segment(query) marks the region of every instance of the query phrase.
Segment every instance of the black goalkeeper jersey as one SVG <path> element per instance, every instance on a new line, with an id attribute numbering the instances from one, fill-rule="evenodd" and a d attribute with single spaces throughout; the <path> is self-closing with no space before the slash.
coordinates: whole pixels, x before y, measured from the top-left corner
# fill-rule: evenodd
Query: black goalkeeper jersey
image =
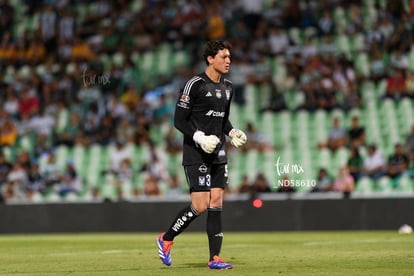
<path id="1" fill-rule="evenodd" d="M 229 120 L 230 104 L 233 94 L 232 83 L 228 80 L 222 77 L 219 83 L 213 82 L 204 72 L 187 81 L 181 91 L 176 106 L 174 120 L 175 127 L 184 134 L 183 151 L 183 165 L 188 165 L 206 163 L 223 164 L 227 163 L 225 137 L 230 131 L 233 128 Z M 207 135 L 216 135 L 221 141 L 212 154 L 205 153 L 193 140 L 193 133 L 198 130 L 202 131 Z"/>

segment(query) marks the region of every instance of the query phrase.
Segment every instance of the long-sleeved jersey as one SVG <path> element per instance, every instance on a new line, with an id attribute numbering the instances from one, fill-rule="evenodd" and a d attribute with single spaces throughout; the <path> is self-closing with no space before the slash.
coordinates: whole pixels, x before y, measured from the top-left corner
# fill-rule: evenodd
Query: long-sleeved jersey
<path id="1" fill-rule="evenodd" d="M 219 83 L 213 82 L 204 72 L 187 81 L 181 91 L 176 105 L 174 121 L 175 127 L 184 134 L 183 151 L 183 165 L 188 165 L 206 163 L 223 164 L 227 163 L 227 157 L 225 141 L 225 137 L 233 127 L 229 120 L 230 104 L 233 94 L 232 83 L 225 78 L 221 78 Z M 198 130 L 202 131 L 207 135 L 215 135 L 221 140 L 212 154 L 205 153 L 193 140 L 193 133 Z"/>

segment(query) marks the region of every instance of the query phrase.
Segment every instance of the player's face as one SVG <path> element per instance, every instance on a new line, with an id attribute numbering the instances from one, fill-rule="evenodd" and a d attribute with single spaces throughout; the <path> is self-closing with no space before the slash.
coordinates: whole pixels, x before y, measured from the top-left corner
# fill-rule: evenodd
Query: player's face
<path id="1" fill-rule="evenodd" d="M 216 71 L 222 74 L 228 73 L 229 72 L 231 60 L 230 59 L 230 52 L 228 49 L 219 50 L 215 57 L 211 60 L 211 64 Z"/>

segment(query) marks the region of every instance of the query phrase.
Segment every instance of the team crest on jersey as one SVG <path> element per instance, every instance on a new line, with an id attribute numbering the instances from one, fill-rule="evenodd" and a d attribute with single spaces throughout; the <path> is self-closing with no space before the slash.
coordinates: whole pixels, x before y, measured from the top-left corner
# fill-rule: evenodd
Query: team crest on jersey
<path id="1" fill-rule="evenodd" d="M 226 98 L 228 100 L 230 100 L 230 90 L 226 89 L 225 88 Z"/>
<path id="2" fill-rule="evenodd" d="M 219 100 L 222 96 L 221 91 L 217 91 L 216 94 L 216 96 Z"/>

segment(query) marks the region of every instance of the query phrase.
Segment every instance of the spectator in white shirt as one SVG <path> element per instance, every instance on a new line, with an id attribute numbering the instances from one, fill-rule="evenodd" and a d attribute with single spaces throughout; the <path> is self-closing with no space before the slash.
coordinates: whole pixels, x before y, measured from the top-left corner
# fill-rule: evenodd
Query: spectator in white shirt
<path id="1" fill-rule="evenodd" d="M 43 177 L 44 177 L 46 185 L 48 188 L 60 183 L 61 179 L 62 181 L 63 172 L 59 165 L 58 165 L 56 161 L 55 154 L 52 152 L 50 152 L 47 157 L 47 161 L 45 164 L 41 164 L 40 168 L 40 172 Z"/>
<path id="2" fill-rule="evenodd" d="M 287 35 L 281 31 L 281 29 L 275 26 L 271 27 L 269 36 L 270 54 L 274 55 L 278 55 L 282 54 L 286 51 L 289 46 L 289 40 Z"/>
<path id="3" fill-rule="evenodd" d="M 13 119 L 17 119 L 19 115 L 19 102 L 17 97 L 14 91 L 13 90 L 12 86 L 9 85 L 6 89 L 7 93 L 7 95 L 6 99 L 3 104 L 3 107 L 4 111 L 8 113 Z"/>
<path id="4" fill-rule="evenodd" d="M 28 182 L 28 176 L 26 172 L 20 164 L 19 162 L 15 162 L 13 165 L 12 169 L 9 173 L 7 177 L 7 185 L 2 186 L 5 191 L 2 193 L 5 194 L 7 200 L 16 200 L 18 201 L 25 200 L 26 196 L 26 190 Z"/>
<path id="5" fill-rule="evenodd" d="M 111 151 L 110 156 L 110 169 L 109 167 L 110 172 L 115 173 L 115 174 L 119 173 L 121 167 L 121 163 L 126 159 L 132 160 L 131 159 L 131 154 L 127 147 L 126 148 L 124 142 L 120 141 L 117 141 L 116 144 L 115 148 Z"/>
<path id="6" fill-rule="evenodd" d="M 374 180 L 377 180 L 384 175 L 385 171 L 386 162 L 384 158 L 377 149 L 375 145 L 370 145 L 368 148 L 368 156 L 365 158 L 363 166 L 364 172 L 365 174 Z"/>
<path id="7" fill-rule="evenodd" d="M 43 137 L 49 137 L 52 133 L 53 128 L 55 125 L 55 120 L 51 115 L 46 113 L 44 109 L 40 108 L 39 113 L 30 119 L 30 125 L 31 129 L 35 131 L 37 135 L 39 135 Z"/>

